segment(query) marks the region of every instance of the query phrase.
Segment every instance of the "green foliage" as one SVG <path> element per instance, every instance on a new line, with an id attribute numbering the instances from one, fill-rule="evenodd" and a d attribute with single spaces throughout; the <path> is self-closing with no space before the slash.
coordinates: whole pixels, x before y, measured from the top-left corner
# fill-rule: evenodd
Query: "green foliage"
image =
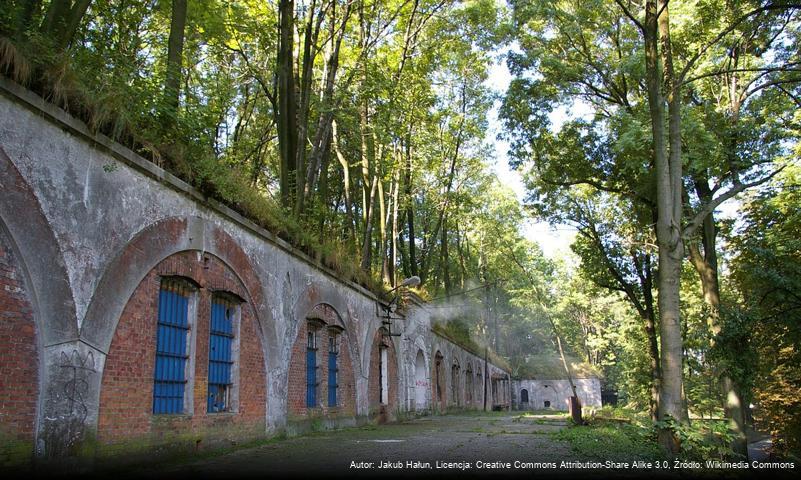
<path id="1" fill-rule="evenodd" d="M 317 170 L 303 211 L 279 205 L 281 165 L 276 134 L 280 117 L 276 99 L 278 5 L 251 1 L 189 0 L 183 39 L 182 77 L 178 109 L 165 96 L 167 42 L 173 13 L 169 2 L 117 2 L 93 0 L 86 11 L 75 18 L 77 27 L 66 39 L 43 23 L 53 3 L 12 0 L 0 17 L 0 70 L 86 122 L 92 130 L 106 134 L 281 237 L 346 277 L 376 290 L 405 276 L 420 275 L 428 292 L 454 291 L 477 279 L 477 237 L 486 235 L 481 225 L 459 230 L 484 213 L 482 206 L 497 183 L 483 159 L 490 155 L 483 141 L 491 98 L 484 84 L 490 59 L 486 49 L 504 37 L 504 13 L 495 1 L 345 2 L 297 2 L 293 30 L 300 42 L 293 58 L 302 98 L 298 119 L 303 173 Z M 323 141 L 318 164 L 313 163 L 311 143 Z M 336 121 L 337 137 L 315 138 Z M 427 246 L 413 258 L 408 250 L 421 241 Z M 336 68 L 331 87 L 320 80 Z M 521 222 L 521 217 L 504 217 L 501 222 Z M 341 38 L 341 50 L 334 51 L 334 38 Z M 418 234 L 410 232 L 415 221 Z"/>
<path id="2" fill-rule="evenodd" d="M 521 378 L 544 379 L 562 379 L 566 378 L 566 373 L 561 359 L 556 352 L 544 352 L 542 353 L 526 356 L 523 360 L 514 364 L 513 371 L 515 376 Z M 566 362 L 567 360 L 573 378 L 583 378 L 600 377 L 601 375 L 597 368 L 585 362 L 580 361 L 574 357 L 566 355 Z"/>
<path id="3" fill-rule="evenodd" d="M 568 442 L 577 454 L 594 459 L 629 462 L 638 460 L 653 461 L 663 459 L 660 449 L 655 440 L 655 435 L 652 429 L 645 428 L 627 423 L 597 419 L 588 425 L 571 427 L 552 434 L 554 439 Z"/>
<path id="4" fill-rule="evenodd" d="M 444 337 L 468 351 L 481 358 L 483 358 L 486 352 L 488 361 L 497 366 L 507 370 L 512 370 L 509 362 L 494 351 L 482 345 L 473 338 L 468 327 L 463 321 L 456 319 L 451 319 L 444 322 L 436 322 L 432 324 L 432 330 L 436 333 Z"/>
<path id="5" fill-rule="evenodd" d="M 801 202 L 801 169 L 796 165 L 790 165 L 771 185 L 748 199 L 745 222 L 731 239 L 737 253 L 732 262 L 734 287 L 736 291 L 737 308 L 727 312 L 729 328 L 722 332 L 722 341 L 729 344 L 739 343 L 741 352 L 746 352 L 745 362 L 740 362 L 738 358 L 726 358 L 737 368 L 735 372 L 754 387 L 755 418 L 757 425 L 771 432 L 780 453 L 801 454 L 801 401 L 798 394 L 801 389 L 801 305 L 798 294 L 801 289 L 801 217 L 798 207 Z"/>
<path id="6" fill-rule="evenodd" d="M 657 430 L 664 427 L 676 432 L 681 445 L 680 460 L 739 460 L 730 447 L 734 437 L 726 421 L 695 421 L 688 425 L 679 424 L 671 419 L 664 422 L 651 422 L 647 415 L 631 409 L 603 407 L 590 416 L 585 426 L 575 426 L 556 433 L 555 438 L 569 442 L 577 453 L 595 458 L 626 461 L 637 460 L 666 460 L 657 442 Z"/>
<path id="7" fill-rule="evenodd" d="M 571 294 L 565 298 L 560 321 L 573 351 L 606 364 L 608 383 L 625 391 L 627 400 L 638 407 L 648 403 L 651 372 L 658 373 L 658 338 L 649 325 L 658 325 L 656 225 L 657 219 L 654 170 L 655 161 L 642 32 L 631 16 L 642 22 L 642 4 L 627 4 L 632 11 L 624 13 L 621 2 L 597 0 L 579 3 L 528 1 L 512 2 L 514 34 L 519 46 L 508 58 L 513 77 L 500 112 L 511 144 L 512 164 L 524 172 L 531 209 L 551 223 L 574 225 L 579 233 L 571 249 L 581 258 L 580 277 L 609 292 L 621 292 L 640 321 L 641 332 L 624 317 L 613 320 L 594 310 L 591 302 Z M 671 4 L 669 14 L 671 44 L 683 92 L 677 100 L 681 130 L 684 217 L 689 219 L 713 199 L 743 188 L 745 182 L 764 182 L 776 167 L 798 153 L 799 126 L 797 108 L 801 84 L 795 72 L 799 32 L 798 10 L 793 7 L 744 16 L 763 2 L 711 2 Z M 761 334 L 732 306 L 702 300 L 699 282 L 686 268 L 681 277 L 682 354 L 682 360 L 688 405 L 693 414 L 721 415 L 719 377 L 731 375 L 746 398 L 754 377 L 748 367 L 758 349 L 752 336 Z M 798 265 L 798 258 L 781 257 L 781 273 L 754 269 L 751 281 L 762 275 L 763 284 L 775 287 L 793 277 L 792 265 Z M 797 251 L 797 233 L 767 246 L 752 248 L 743 261 L 771 266 L 771 257 L 757 258 L 758 251 Z M 688 245 L 704 244 L 705 260 L 718 270 L 717 251 L 714 241 L 718 225 L 710 215 L 703 243 L 696 237 L 685 239 Z M 770 222 L 752 223 L 742 236 L 757 238 L 770 230 Z M 794 397 L 789 388 L 766 383 L 784 399 Z M 758 298 L 757 281 L 741 292 L 750 300 Z M 606 325 L 627 329 L 627 337 L 603 332 Z M 687 234 L 700 226 L 675 225 Z M 767 349 L 770 358 L 781 357 L 781 350 Z M 574 284 L 562 290 L 579 291 Z M 682 383 L 673 376 L 669 385 Z M 783 352 L 794 358 L 795 350 Z M 786 387 L 798 387 L 792 380 Z"/>
<path id="8" fill-rule="evenodd" d="M 666 428 L 675 432 L 681 445 L 680 459 L 685 460 L 694 460 L 703 462 L 707 460 L 743 460 L 730 448 L 735 437 L 727 421 L 695 421 L 688 425 L 677 422 L 670 418 L 667 420 L 654 423 L 657 428 Z"/>

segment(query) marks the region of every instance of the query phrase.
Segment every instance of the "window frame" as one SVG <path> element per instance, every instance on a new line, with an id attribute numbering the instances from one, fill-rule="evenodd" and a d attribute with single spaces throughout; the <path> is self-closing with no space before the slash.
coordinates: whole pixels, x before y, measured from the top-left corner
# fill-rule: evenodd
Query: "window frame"
<path id="1" fill-rule="evenodd" d="M 157 416 L 181 415 L 190 416 L 194 414 L 194 403 L 193 399 L 196 343 L 197 337 L 197 311 L 199 295 L 198 285 L 192 280 L 186 277 L 170 275 L 160 276 L 155 316 L 156 320 L 156 326 L 154 352 L 154 365 L 153 370 L 151 414 Z M 157 386 L 160 381 L 159 376 L 164 373 L 159 370 L 159 359 L 177 355 L 168 351 L 160 354 L 159 343 L 163 330 L 159 327 L 175 328 L 170 323 L 162 319 L 163 307 L 162 302 L 164 298 L 162 292 L 176 290 L 178 295 L 186 298 L 186 327 L 180 327 L 185 332 L 183 357 L 184 363 L 182 401 L 180 411 L 162 411 L 158 407 L 158 398 L 169 398 L 164 395 L 157 395 Z M 164 343 L 174 343 L 174 339 L 165 334 Z M 162 385 L 171 381 L 161 380 Z"/>
<path id="2" fill-rule="evenodd" d="M 239 359 L 241 335 L 241 317 L 243 300 L 230 292 L 222 291 L 215 291 L 211 293 L 209 317 L 209 349 L 207 357 L 207 368 L 206 409 L 207 414 L 238 413 L 239 409 L 240 365 Z M 212 348 L 212 335 L 230 338 L 229 360 L 227 362 L 230 366 L 229 376 L 224 395 L 226 396 L 225 407 L 220 410 L 212 410 L 209 405 L 212 385 L 224 385 L 217 383 L 212 384 L 211 380 Z M 231 332 L 222 332 L 214 333 L 212 328 L 215 303 L 223 306 L 230 314 Z"/>
<path id="3" fill-rule="evenodd" d="M 307 409 L 318 408 L 319 398 L 320 375 L 317 374 L 320 367 L 320 363 L 318 358 L 319 352 L 319 336 L 322 326 L 319 322 L 309 319 L 307 323 L 306 365 L 306 396 L 305 405 Z M 310 359 L 314 359 L 314 366 L 310 366 Z"/>
<path id="4" fill-rule="evenodd" d="M 341 400 L 339 394 L 339 368 L 341 345 L 341 330 L 335 327 L 328 327 L 328 362 L 327 395 L 328 407 L 336 407 L 340 406 Z M 332 369 L 332 355 L 334 362 Z"/>

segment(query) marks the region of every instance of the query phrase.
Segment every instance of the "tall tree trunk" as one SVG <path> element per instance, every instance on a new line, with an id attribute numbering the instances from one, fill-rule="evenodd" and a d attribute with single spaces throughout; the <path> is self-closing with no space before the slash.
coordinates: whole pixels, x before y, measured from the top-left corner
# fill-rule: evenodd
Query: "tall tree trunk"
<path id="1" fill-rule="evenodd" d="M 449 267 L 448 237 L 447 214 L 443 219 L 443 223 L 441 231 L 441 247 L 440 262 L 442 273 L 443 284 L 446 295 L 450 295 L 452 290 Z"/>
<path id="2" fill-rule="evenodd" d="M 306 146 L 308 142 L 308 135 L 311 91 L 313 77 L 312 71 L 317 53 L 317 39 L 321 23 L 324 17 L 324 13 L 320 12 L 315 23 L 316 0 L 312 0 L 307 9 L 302 46 L 302 55 L 298 60 L 300 64 L 297 81 L 299 85 L 297 111 L 297 136 L 298 142 L 294 161 L 296 166 L 295 175 L 295 215 L 299 215 L 303 212 L 305 197 L 307 193 L 306 170 Z"/>
<path id="3" fill-rule="evenodd" d="M 679 100 L 676 96 L 678 89 L 672 81 L 672 66 L 669 47 L 668 10 L 663 0 L 647 0 L 645 7 L 644 37 L 645 45 L 646 82 L 654 148 L 658 220 L 656 225 L 659 254 L 659 297 L 662 382 L 660 386 L 659 411 L 659 420 L 665 420 L 669 417 L 681 422 L 687 419 L 682 400 L 682 345 L 679 285 L 681 261 L 683 256 L 680 228 L 681 201 L 680 192 L 675 192 L 675 188 L 681 186 L 680 137 L 676 146 L 673 141 L 677 125 Z M 665 79 L 670 82 L 666 85 L 669 94 L 671 151 L 668 157 L 664 135 L 664 100 L 660 89 L 659 40 L 662 44 L 662 55 L 665 66 Z M 661 429 L 659 436 L 660 443 L 667 452 L 676 455 L 679 450 L 679 444 L 674 432 L 668 429 Z M 680 181 L 677 186 L 675 179 L 677 175 Z M 674 157 L 678 158 L 678 166 L 674 162 Z M 675 204 L 678 193 L 679 205 Z"/>
<path id="4" fill-rule="evenodd" d="M 332 121 L 332 138 L 334 150 L 343 172 L 343 188 L 345 200 L 347 227 L 350 236 L 350 240 L 356 244 L 356 230 L 351 193 L 350 166 L 339 148 L 339 140 L 336 121 Z"/>
<path id="5" fill-rule="evenodd" d="M 407 136 L 405 144 L 405 176 L 404 180 L 405 188 L 405 201 L 407 222 L 409 250 L 409 270 L 412 276 L 419 276 L 416 254 L 416 243 L 414 215 L 414 205 L 411 170 L 411 132 Z"/>
<path id="6" fill-rule="evenodd" d="M 369 272 L 372 259 L 372 251 L 371 244 L 374 213 L 374 202 L 378 184 L 380 180 L 376 177 L 373 177 L 371 184 L 369 200 L 366 209 L 366 216 L 362 249 L 362 255 L 361 266 L 362 270 Z"/>
<path id="7" fill-rule="evenodd" d="M 641 305 L 634 302 L 642 320 L 648 343 L 648 350 L 650 363 L 651 383 L 650 413 L 653 421 L 658 421 L 659 403 L 659 395 L 662 375 L 661 371 L 660 358 L 656 328 L 656 317 L 653 290 L 653 273 L 651 255 L 647 252 L 640 258 L 636 251 L 631 251 L 643 295 L 643 301 Z"/>
<path id="8" fill-rule="evenodd" d="M 388 217 L 387 216 L 386 200 L 384 192 L 382 176 L 379 174 L 378 186 L 379 214 L 379 241 L 380 247 L 379 247 L 381 266 L 381 278 L 388 282 L 387 261 L 387 254 L 386 243 L 387 239 L 386 230 Z"/>
<path id="9" fill-rule="evenodd" d="M 396 267 L 398 260 L 399 212 L 399 207 L 400 173 L 400 169 L 396 167 L 393 181 L 395 186 L 392 199 L 392 226 L 391 230 L 390 259 L 388 267 L 391 287 L 395 287 L 397 279 Z M 400 158 L 397 157 L 395 165 L 400 165 Z M 400 157 L 400 150 L 396 154 Z"/>
<path id="10" fill-rule="evenodd" d="M 59 50 L 64 50 L 70 45 L 92 0 L 78 0 L 73 3 L 72 0 L 53 0 L 47 10 L 40 29 L 42 33 L 49 37 L 53 42 L 55 48 Z"/>
<path id="11" fill-rule="evenodd" d="M 425 253 L 422 259 L 422 266 L 420 270 L 420 278 L 424 282 L 429 272 L 429 268 L 432 256 L 431 250 L 433 248 L 441 228 L 450 203 L 451 193 L 453 186 L 458 158 L 463 140 L 466 109 L 466 86 L 462 83 L 461 90 L 461 115 L 457 129 L 456 141 L 451 155 L 450 164 L 445 187 L 443 204 L 440 209 L 436 224 L 435 224 L 430 237 L 431 241 L 431 248 L 425 248 Z"/>
<path id="12" fill-rule="evenodd" d="M 182 79 L 182 69 L 183 51 L 187 13 L 187 0 L 173 0 L 172 5 L 172 14 L 168 44 L 167 67 L 164 88 L 164 103 L 168 110 L 168 121 L 172 122 L 175 118 L 179 106 L 180 90 Z"/>
<path id="13" fill-rule="evenodd" d="M 691 262 L 698 273 L 701 280 L 703 297 L 708 309 L 708 326 L 712 335 L 711 346 L 714 347 L 716 339 L 723 327 L 720 312 L 721 307 L 716 240 L 717 231 L 713 213 L 704 218 L 702 229 L 702 237 L 703 255 L 699 250 L 697 244 L 688 241 L 688 249 Z M 724 369 L 719 372 L 720 387 L 724 397 L 724 412 L 735 435 L 732 447 L 738 453 L 747 457 L 748 453 L 745 426 L 744 404 L 740 393 L 735 383 Z M 705 203 L 712 201 L 713 194 L 706 179 L 700 178 L 694 178 L 696 192 L 700 200 Z"/>
<path id="14" fill-rule="evenodd" d="M 278 100 L 277 119 L 276 123 L 278 136 L 280 163 L 280 185 L 281 203 L 286 208 L 290 208 L 295 200 L 297 166 L 296 162 L 297 144 L 297 120 L 296 89 L 293 63 L 294 51 L 294 0 L 279 0 L 279 45 L 277 57 L 277 88 Z"/>
<path id="15" fill-rule="evenodd" d="M 459 287 L 464 290 L 465 284 L 465 280 L 467 276 L 467 271 L 465 263 L 465 253 L 462 244 L 462 235 L 458 223 L 455 225 L 456 231 L 456 241 L 457 251 L 459 256 L 460 278 Z"/>

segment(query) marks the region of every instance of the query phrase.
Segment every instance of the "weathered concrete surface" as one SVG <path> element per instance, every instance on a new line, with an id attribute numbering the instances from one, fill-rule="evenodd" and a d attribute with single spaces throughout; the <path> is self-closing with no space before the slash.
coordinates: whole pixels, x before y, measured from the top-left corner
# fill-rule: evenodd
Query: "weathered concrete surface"
<path id="1" fill-rule="evenodd" d="M 11 82 L 0 78 L 0 227 L 9 234 L 26 279 L 40 340 L 38 355 L 40 367 L 35 445 L 37 455 L 44 458 L 93 457 L 96 450 L 98 414 L 104 365 L 122 312 L 143 278 L 167 256 L 189 251 L 214 255 L 235 273 L 247 290 L 244 299 L 252 307 L 261 337 L 266 376 L 266 399 L 263 410 L 266 437 L 286 430 L 288 373 L 292 346 L 308 313 L 318 304 L 330 305 L 340 316 L 349 340 L 347 347 L 354 366 L 357 416 L 344 424 L 368 422 L 372 342 L 382 322 L 378 305 L 386 302 L 358 285 L 341 279 L 337 274 L 225 206 L 207 198 L 177 178 L 102 135 L 91 132 L 84 124 Z M 413 301 L 393 327 L 397 367 L 398 412 L 431 410 L 430 382 L 431 358 L 435 351 L 443 352 L 445 365 L 471 365 L 476 375 L 483 360 L 431 332 L 431 315 L 425 306 Z M 451 385 L 451 375 L 444 375 L 445 391 L 451 395 L 448 405 L 465 407 L 464 380 Z M 508 372 L 488 363 L 485 378 L 508 376 Z M 469 397 L 475 409 L 483 405 L 483 389 Z M 499 398 L 508 398 L 508 390 L 496 392 Z"/>
<path id="2" fill-rule="evenodd" d="M 567 412 L 569 399 L 573 392 L 567 379 L 524 379 L 512 381 L 513 409 L 518 410 L 539 410 L 547 408 Z M 577 394 L 583 406 L 602 407 L 600 379 L 595 378 L 578 378 L 573 380 Z M 528 402 L 522 402 L 523 390 L 527 391 Z M 545 405 L 547 401 L 549 406 Z"/>

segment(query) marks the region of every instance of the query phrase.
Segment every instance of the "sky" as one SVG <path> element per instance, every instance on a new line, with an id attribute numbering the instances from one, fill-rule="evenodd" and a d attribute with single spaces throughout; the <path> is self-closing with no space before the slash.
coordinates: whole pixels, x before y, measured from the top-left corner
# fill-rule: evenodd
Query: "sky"
<path id="1" fill-rule="evenodd" d="M 486 141 L 494 146 L 495 154 L 495 161 L 493 168 L 501 183 L 508 186 L 514 191 L 521 203 L 525 200 L 526 193 L 520 172 L 509 169 L 507 153 L 509 148 L 509 143 L 498 138 L 498 134 L 502 131 L 502 126 L 498 116 L 501 101 L 497 99 L 488 115 L 489 126 Z M 567 225 L 550 226 L 547 222 L 528 219 L 523 226 L 523 233 L 525 237 L 538 243 L 546 256 L 554 258 L 570 252 L 570 246 L 576 234 L 576 229 Z M 490 69 L 488 78 L 485 84 L 495 92 L 501 95 L 505 93 L 511 80 L 511 75 L 503 58 L 498 54 Z M 559 128 L 562 124 L 568 118 L 564 109 L 559 109 L 553 113 L 551 120 L 555 128 Z"/>

